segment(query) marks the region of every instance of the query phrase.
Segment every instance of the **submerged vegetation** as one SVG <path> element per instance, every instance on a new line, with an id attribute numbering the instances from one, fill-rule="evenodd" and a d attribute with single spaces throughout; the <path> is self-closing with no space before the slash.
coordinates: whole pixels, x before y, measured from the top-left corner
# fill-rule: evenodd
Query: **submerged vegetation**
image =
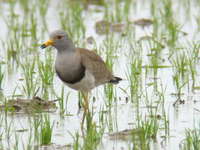
<path id="1" fill-rule="evenodd" d="M 31 1 L 23 0 L 0 1 L 1 36 L 0 41 L 0 127 L 0 149 L 19 149 L 29 150 L 46 148 L 53 149 L 93 150 L 98 149 L 129 149 L 140 150 L 169 149 L 195 150 L 200 149 L 200 133 L 198 128 L 193 128 L 199 120 L 199 94 L 200 87 L 198 66 L 200 65 L 199 56 L 199 36 L 200 20 L 199 15 L 200 1 L 196 0 L 161 0 L 145 0 L 141 1 L 127 0 L 65 0 L 57 2 L 50 0 L 39 0 Z M 103 58 L 110 70 L 124 80 L 118 85 L 107 84 L 94 90 L 90 96 L 90 112 L 86 114 L 86 121 L 81 131 L 82 110 L 80 109 L 82 96 L 75 94 L 73 90 L 66 87 L 56 76 L 54 68 L 54 61 L 57 53 L 52 47 L 42 51 L 39 47 L 42 41 L 47 40 L 49 32 L 60 27 L 66 31 L 77 47 L 84 47 L 95 51 Z"/>

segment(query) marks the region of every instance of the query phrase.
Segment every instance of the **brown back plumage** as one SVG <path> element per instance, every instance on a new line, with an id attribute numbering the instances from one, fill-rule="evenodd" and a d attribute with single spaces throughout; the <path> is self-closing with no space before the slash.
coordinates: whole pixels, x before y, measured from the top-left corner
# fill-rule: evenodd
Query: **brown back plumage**
<path id="1" fill-rule="evenodd" d="M 81 62 L 84 67 L 92 73 L 95 78 L 95 82 L 96 86 L 100 85 L 101 84 L 107 83 L 115 79 L 111 72 L 106 65 L 100 56 L 98 56 L 95 52 L 87 50 L 88 49 L 78 48 L 77 47 L 77 51 L 80 53 L 81 57 Z"/>

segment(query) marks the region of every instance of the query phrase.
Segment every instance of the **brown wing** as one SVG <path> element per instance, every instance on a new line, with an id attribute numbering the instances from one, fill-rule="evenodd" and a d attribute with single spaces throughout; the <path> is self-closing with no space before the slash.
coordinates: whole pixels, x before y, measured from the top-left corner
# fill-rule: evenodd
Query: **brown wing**
<path id="1" fill-rule="evenodd" d="M 78 48 L 76 49 L 80 52 L 82 64 L 85 68 L 91 72 L 95 78 L 96 86 L 106 83 L 113 79 L 113 76 L 109 69 L 108 69 L 106 65 L 100 56 L 99 56 L 94 52 L 86 49 Z"/>

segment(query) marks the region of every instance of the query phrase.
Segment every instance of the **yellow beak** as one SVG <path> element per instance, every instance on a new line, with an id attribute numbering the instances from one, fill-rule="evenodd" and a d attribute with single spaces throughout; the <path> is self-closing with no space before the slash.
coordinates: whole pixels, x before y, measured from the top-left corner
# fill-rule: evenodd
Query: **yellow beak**
<path id="1" fill-rule="evenodd" d="M 47 41 L 41 45 L 41 47 L 42 49 L 54 44 L 53 40 L 49 40 Z"/>

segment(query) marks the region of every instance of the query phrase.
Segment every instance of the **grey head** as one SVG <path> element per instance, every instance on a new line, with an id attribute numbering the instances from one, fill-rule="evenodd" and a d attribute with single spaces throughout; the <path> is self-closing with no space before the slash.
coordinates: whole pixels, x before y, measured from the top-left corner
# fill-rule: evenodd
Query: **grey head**
<path id="1" fill-rule="evenodd" d="M 56 30 L 52 32 L 51 32 L 49 36 L 51 38 L 43 44 L 42 44 L 41 48 L 46 48 L 46 47 L 51 45 L 51 46 L 55 47 L 58 51 L 59 52 L 68 50 L 66 51 L 73 51 L 75 48 L 73 42 L 69 38 L 66 32 L 62 30 Z"/>

